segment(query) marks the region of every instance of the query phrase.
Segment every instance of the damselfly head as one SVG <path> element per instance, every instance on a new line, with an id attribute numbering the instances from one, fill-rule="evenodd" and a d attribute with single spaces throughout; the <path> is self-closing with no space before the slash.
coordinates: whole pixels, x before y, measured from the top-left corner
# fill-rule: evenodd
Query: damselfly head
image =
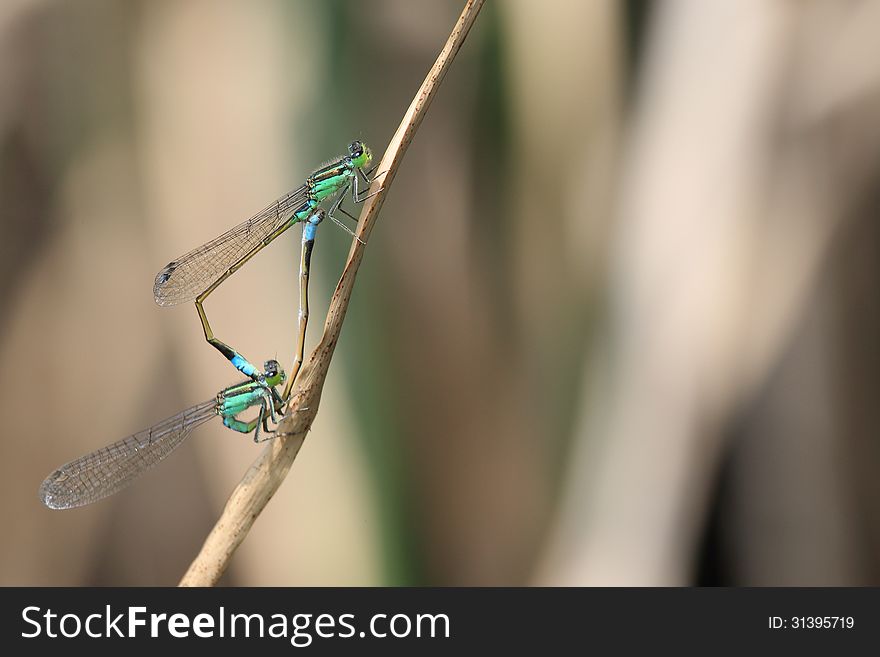
<path id="1" fill-rule="evenodd" d="M 350 162 L 357 168 L 362 168 L 368 166 L 372 159 L 372 154 L 369 148 L 360 141 L 354 141 L 348 146 Z"/>
<path id="2" fill-rule="evenodd" d="M 285 374 L 277 360 L 269 360 L 264 362 L 264 376 L 267 384 L 273 387 L 285 381 Z"/>

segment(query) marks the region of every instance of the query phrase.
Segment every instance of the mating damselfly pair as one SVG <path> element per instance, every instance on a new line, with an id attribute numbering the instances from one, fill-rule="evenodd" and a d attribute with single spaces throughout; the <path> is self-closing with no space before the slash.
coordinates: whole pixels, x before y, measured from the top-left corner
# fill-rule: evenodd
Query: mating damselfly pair
<path id="1" fill-rule="evenodd" d="M 164 307 L 194 300 L 207 342 L 221 352 L 247 378 L 244 382 L 222 389 L 213 399 L 200 403 L 153 426 L 65 464 L 48 476 L 40 487 L 40 499 L 51 509 L 65 509 L 86 505 L 118 492 L 180 445 L 194 428 L 215 417 L 221 417 L 225 426 L 241 433 L 253 433 L 255 442 L 260 442 L 260 429 L 267 440 L 275 434 L 269 423 L 277 424 L 278 416 L 286 412 L 293 384 L 302 364 L 308 318 L 308 288 L 310 261 L 318 226 L 327 216 L 357 239 L 356 235 L 338 218 L 338 212 L 355 219 L 341 207 L 349 191 L 356 205 L 379 192 L 367 192 L 373 180 L 367 170 L 373 159 L 370 150 L 358 140 L 349 145 L 347 154 L 315 170 L 301 186 L 279 198 L 253 217 L 171 262 L 156 275 L 153 291 L 156 303 Z M 299 325 L 294 362 L 287 376 L 276 360 L 267 361 L 261 371 L 233 348 L 214 337 L 203 303 L 213 291 L 260 251 L 296 223 L 303 223 L 300 269 Z M 257 409 L 257 417 L 246 422 L 238 417 L 250 409 Z M 331 206 L 326 211 L 321 205 L 326 201 Z M 282 393 L 276 389 L 285 383 Z"/>

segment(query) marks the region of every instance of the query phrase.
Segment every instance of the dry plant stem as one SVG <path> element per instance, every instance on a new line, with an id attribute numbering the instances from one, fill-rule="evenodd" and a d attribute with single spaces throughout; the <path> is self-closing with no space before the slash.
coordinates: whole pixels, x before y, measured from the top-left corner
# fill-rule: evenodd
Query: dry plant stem
<path id="1" fill-rule="evenodd" d="M 230 497 L 219 520 L 208 536 L 201 550 L 181 580 L 180 586 L 213 586 L 226 569 L 230 559 L 249 531 L 253 523 L 285 478 L 316 415 L 329 366 L 337 343 L 365 246 L 400 163 L 445 75 L 468 33 L 482 5 L 484 0 L 468 0 L 450 36 L 411 104 L 376 170 L 385 173 L 372 186 L 377 188 L 381 185 L 382 191 L 365 202 L 360 215 L 357 234 L 362 241 L 353 240 L 344 270 L 331 300 L 322 338 L 300 373 L 289 406 L 291 410 L 278 427 L 279 436 L 269 443 L 249 469 Z"/>

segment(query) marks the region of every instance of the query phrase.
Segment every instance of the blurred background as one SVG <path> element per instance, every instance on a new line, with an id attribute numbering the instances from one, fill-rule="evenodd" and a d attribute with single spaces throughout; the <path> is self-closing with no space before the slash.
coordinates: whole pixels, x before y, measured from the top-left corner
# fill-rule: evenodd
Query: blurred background
<path id="1" fill-rule="evenodd" d="M 677 1 L 487 2 L 403 162 L 369 244 L 317 419 L 289 477 L 253 528 L 222 581 L 229 585 L 880 585 L 880 294 L 880 2 Z M 181 577 L 258 448 L 216 422 L 201 428 L 175 454 L 123 492 L 83 510 L 50 512 L 36 498 L 41 479 L 62 463 L 157 422 L 238 380 L 228 363 L 205 344 L 193 307 L 159 308 L 152 302 L 152 278 L 168 261 L 252 215 L 358 137 L 380 156 L 461 10 L 458 0 L 219 1 L 7 0 L 0 5 L 0 519 L 0 585 L 171 585 Z M 255 361 L 293 358 L 300 229 L 294 228 L 220 288 L 205 305 L 216 334 Z M 321 229 L 313 262 L 311 345 L 315 343 L 351 237 L 329 224 Z"/>

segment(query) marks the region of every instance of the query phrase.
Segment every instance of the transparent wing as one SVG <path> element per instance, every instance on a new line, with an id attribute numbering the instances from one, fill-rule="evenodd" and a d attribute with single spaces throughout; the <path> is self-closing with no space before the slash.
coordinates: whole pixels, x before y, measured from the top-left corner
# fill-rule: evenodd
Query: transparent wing
<path id="1" fill-rule="evenodd" d="M 134 479 L 164 458 L 183 442 L 191 430 L 217 415 L 215 399 L 194 406 L 151 427 L 77 459 L 62 466 L 46 478 L 39 490 L 40 498 L 45 505 L 54 509 L 65 509 L 86 505 L 113 494 L 130 484 Z"/>
<path id="2" fill-rule="evenodd" d="M 172 261 L 156 275 L 154 283 L 154 296 L 156 303 L 162 306 L 169 306 L 193 300 L 250 251 L 285 223 L 307 198 L 307 186 L 303 186 L 279 198 L 253 217 L 229 230 L 218 237 Z"/>

